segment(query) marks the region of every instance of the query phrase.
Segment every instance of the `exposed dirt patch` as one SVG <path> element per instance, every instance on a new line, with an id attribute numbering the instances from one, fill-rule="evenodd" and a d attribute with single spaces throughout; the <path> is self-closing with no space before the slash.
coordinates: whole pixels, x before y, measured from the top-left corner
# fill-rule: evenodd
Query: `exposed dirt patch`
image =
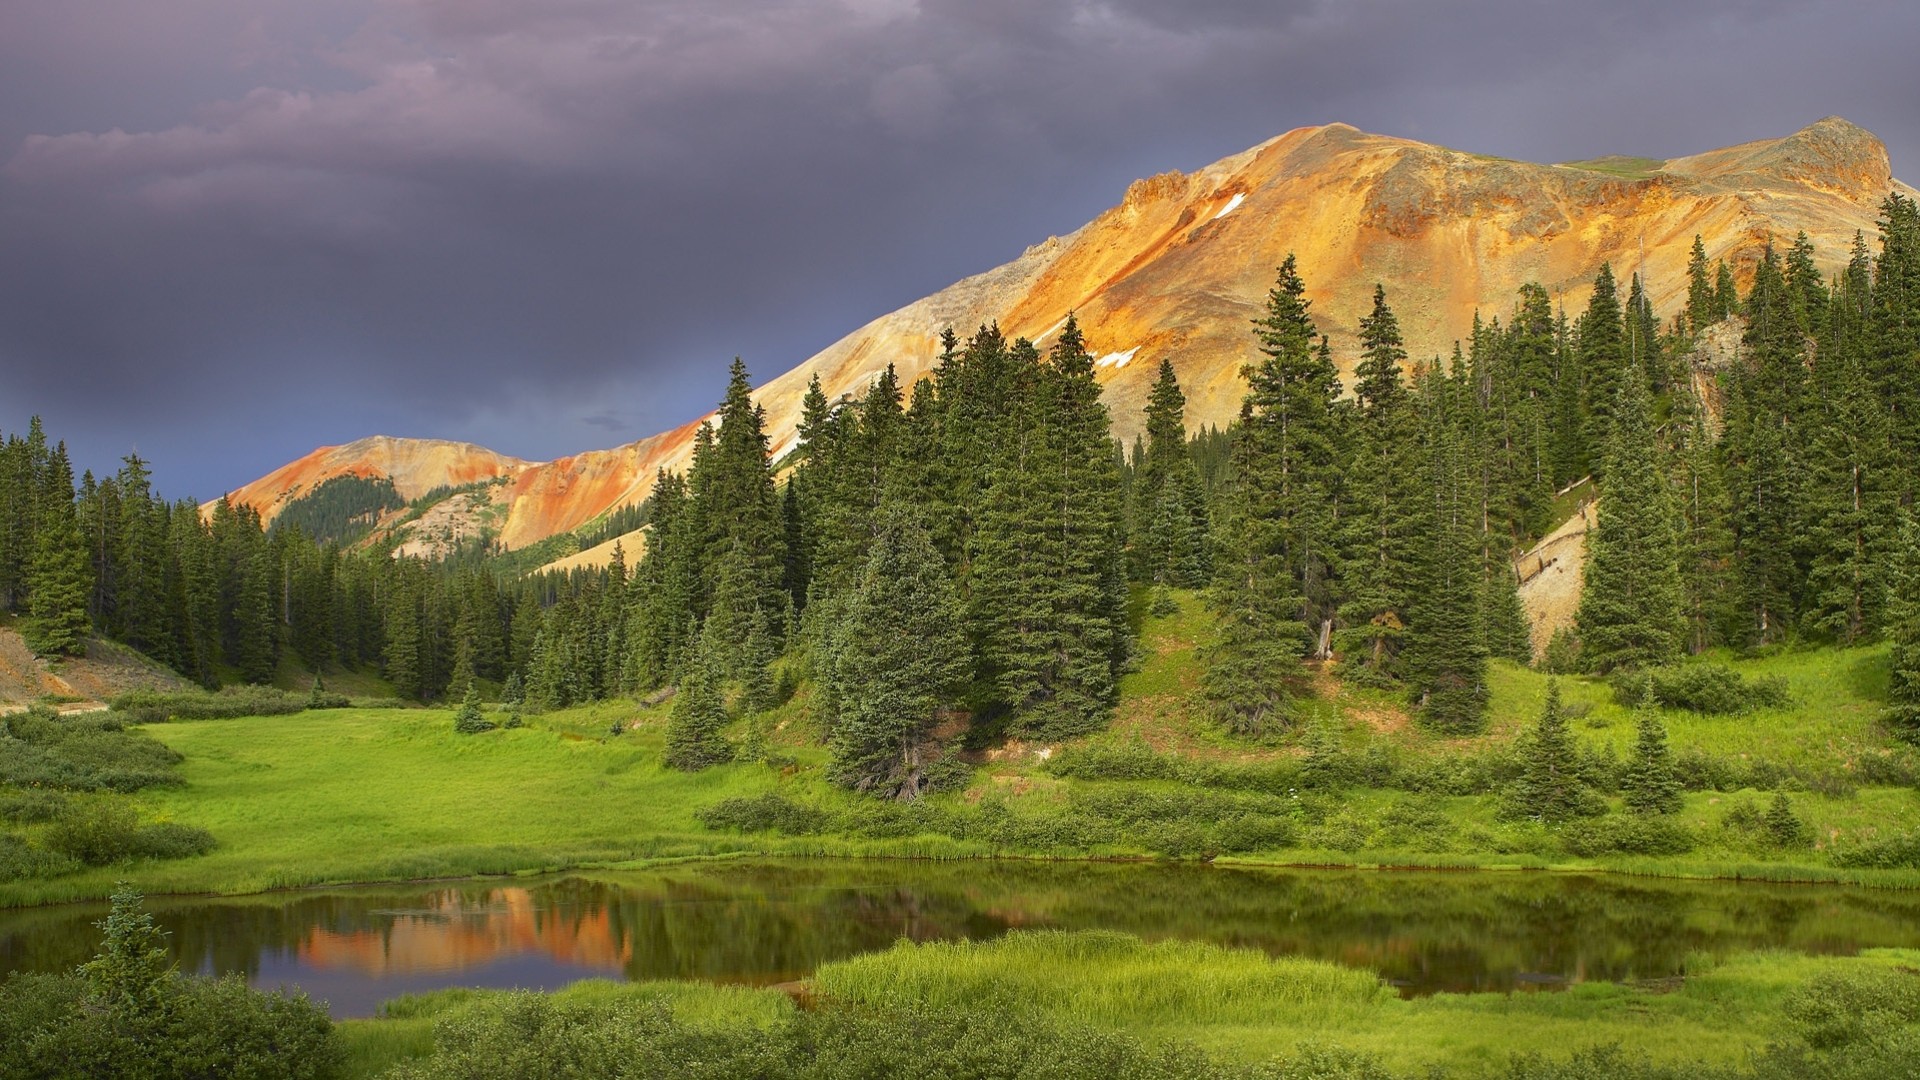
<path id="1" fill-rule="evenodd" d="M 90 641 L 86 655 L 50 663 L 34 656 L 14 629 L 0 627 L 0 707 L 22 706 L 47 697 L 74 699 L 61 704 L 62 711 L 80 711 L 134 689 L 182 690 L 191 685 L 177 674 L 123 645 L 97 640 Z"/>

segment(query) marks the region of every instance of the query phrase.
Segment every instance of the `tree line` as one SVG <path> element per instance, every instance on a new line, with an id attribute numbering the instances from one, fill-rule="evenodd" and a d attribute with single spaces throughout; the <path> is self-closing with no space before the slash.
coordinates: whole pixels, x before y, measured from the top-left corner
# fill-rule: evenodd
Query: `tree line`
<path id="1" fill-rule="evenodd" d="M 1523 285 L 1507 318 L 1480 319 L 1450 358 L 1410 362 L 1385 288 L 1376 286 L 1348 393 L 1290 256 L 1252 329 L 1260 351 L 1237 422 L 1189 435 L 1174 367 L 1163 360 L 1133 447 L 1115 441 L 1084 336 L 1070 316 L 1046 348 L 984 325 L 965 341 L 947 330 L 933 372 L 908 388 L 886 367 L 862 391 L 830 400 L 816 379 L 804 399 L 797 449 L 777 463 L 744 366 L 736 361 L 715 419 L 698 430 L 688 471 L 658 476 L 637 563 L 504 579 L 469 558 L 437 562 L 356 554 L 222 501 L 208 511 L 153 495 L 145 463 L 130 455 L 117 475 L 73 483 L 65 450 L 34 426 L 0 446 L 0 600 L 41 652 L 74 652 L 90 630 L 122 639 L 204 682 L 270 680 L 285 649 L 310 668 L 375 665 L 405 697 L 437 698 L 482 682 L 538 709 L 676 686 L 674 758 L 694 768 L 734 752 L 718 730 L 737 714 L 765 713 L 803 679 L 844 783 L 909 798 L 941 781 L 945 748 L 963 734 L 1049 741 L 1102 728 L 1132 654 L 1137 607 L 1171 611 L 1167 589 L 1204 588 L 1218 621 L 1203 675 L 1206 700 L 1226 729 L 1248 736 L 1287 727 L 1308 690 L 1307 661 L 1334 661 L 1346 680 L 1403 691 L 1433 727 L 1470 733 L 1483 723 L 1488 658 L 1534 658 L 1512 557 L 1564 517 L 1582 491 L 1601 493 L 1574 631 L 1550 650 L 1559 662 L 1601 673 L 1653 666 L 1714 646 L 1894 638 L 1894 694 L 1909 721 L 1920 711 L 1920 559 L 1909 517 L 1920 475 L 1920 214 L 1897 193 L 1884 203 L 1877 255 L 1857 236 L 1849 264 L 1828 281 L 1805 237 L 1761 255 L 1745 296 L 1694 240 L 1685 308 L 1662 325 L 1640 280 L 1600 268 L 1583 311 L 1571 319 L 1540 284 Z M 1737 356 L 1717 370 L 1700 359 L 1703 335 L 1721 325 L 1739 333 Z"/>

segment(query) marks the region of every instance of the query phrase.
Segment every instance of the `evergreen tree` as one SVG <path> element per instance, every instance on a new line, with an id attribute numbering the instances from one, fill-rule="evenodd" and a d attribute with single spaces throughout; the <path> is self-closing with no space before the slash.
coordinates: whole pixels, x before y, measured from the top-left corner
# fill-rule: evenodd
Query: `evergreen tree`
<path id="1" fill-rule="evenodd" d="M 1888 577 L 1887 628 L 1892 644 L 1888 723 L 1910 740 L 1920 739 L 1920 525 L 1910 516 L 1904 519 L 1900 530 L 1896 556 Z"/>
<path id="2" fill-rule="evenodd" d="M 1681 784 L 1677 776 L 1664 725 L 1650 703 L 1643 703 L 1636 713 L 1636 740 L 1621 784 L 1626 807 L 1637 814 L 1660 815 L 1677 813 L 1683 805 Z"/>
<path id="3" fill-rule="evenodd" d="M 1401 372 L 1406 356 L 1399 328 L 1381 286 L 1376 285 L 1372 312 L 1361 321 L 1362 357 L 1354 372 L 1356 408 L 1348 519 L 1349 538 L 1343 564 L 1347 597 L 1339 612 L 1344 626 L 1335 639 L 1344 672 L 1351 680 L 1382 686 L 1397 674 L 1397 659 L 1417 581 L 1423 539 L 1418 511 L 1423 494 L 1418 417 Z"/>
<path id="4" fill-rule="evenodd" d="M 1689 284 L 1685 315 L 1689 332 L 1696 336 L 1721 316 L 1717 306 L 1713 280 L 1709 273 L 1704 245 L 1700 234 L 1696 234 L 1690 252 L 1687 270 Z"/>
<path id="5" fill-rule="evenodd" d="M 1119 667 L 1128 649 L 1118 467 L 1110 448 L 1107 416 L 1077 324 L 1069 317 L 1045 364 L 1022 338 L 1009 354 L 1014 378 L 1009 396 L 1012 424 L 992 456 L 992 469 L 974 527 L 969 620 L 997 695 L 1011 712 L 1010 729 L 1026 737 L 1048 739 L 1087 733 L 1105 725 Z"/>
<path id="6" fill-rule="evenodd" d="M 1520 597 L 1518 577 L 1510 564 L 1502 560 L 1486 572 L 1481 607 L 1486 655 L 1524 665 L 1531 664 L 1533 657 L 1531 619 Z"/>
<path id="7" fill-rule="evenodd" d="M 1730 372 L 1722 448 L 1732 513 L 1735 558 L 1745 626 L 1739 643 L 1780 641 L 1794 627 L 1805 581 L 1806 509 L 1807 391 L 1806 338 L 1794 313 L 1778 258 L 1770 245 L 1757 269 L 1746 307 L 1748 324 L 1742 341 L 1748 358 Z"/>
<path id="8" fill-rule="evenodd" d="M 493 729 L 495 725 L 487 719 L 482 711 L 478 692 L 474 684 L 469 681 L 462 704 L 456 712 L 453 729 L 459 734 L 473 734 L 482 733 Z"/>
<path id="9" fill-rule="evenodd" d="M 1805 842 L 1806 825 L 1794 811 L 1790 797 L 1783 791 L 1776 793 L 1764 818 L 1765 826 L 1768 837 L 1777 847 L 1795 847 Z"/>
<path id="10" fill-rule="evenodd" d="M 1727 517 L 1726 493 L 1716 446 L 1697 410 L 1676 458 L 1676 489 L 1681 517 L 1681 565 L 1687 650 L 1698 653 L 1722 641 L 1731 620 L 1728 577 L 1732 554 L 1732 540 Z"/>
<path id="11" fill-rule="evenodd" d="M 1184 417 L 1185 398 L 1178 385 L 1171 362 L 1163 359 L 1146 408 L 1147 443 L 1133 455 L 1140 477 L 1129 495 L 1135 507 L 1133 547 L 1141 579 L 1160 586 L 1197 587 L 1208 578 L 1208 513 L 1200 478 L 1188 453 Z"/>
<path id="12" fill-rule="evenodd" d="M 666 734 L 665 765 L 683 771 L 696 771 L 733 760 L 733 749 L 723 733 L 728 717 L 722 694 L 721 675 L 713 661 L 714 643 L 703 633 L 698 638 L 685 666 L 670 713 Z"/>
<path id="13" fill-rule="evenodd" d="M 1479 509 L 1469 444 L 1463 425 L 1473 399 L 1462 367 L 1451 378 L 1434 374 L 1427 379 L 1422 394 L 1422 441 L 1426 459 L 1426 489 L 1423 499 L 1423 556 L 1411 612 L 1410 640 L 1405 655 L 1406 678 L 1425 723 L 1444 731 L 1470 734 L 1483 726 L 1487 698 L 1485 637 L 1482 622 L 1483 561 Z"/>
<path id="14" fill-rule="evenodd" d="M 1720 321 L 1742 312 L 1732 268 L 1722 259 L 1717 263 L 1715 282 L 1714 301 L 1715 321 Z"/>
<path id="15" fill-rule="evenodd" d="M 1546 702 L 1536 725 L 1523 750 L 1522 771 L 1511 794 L 1510 809 L 1517 815 L 1552 824 L 1592 815 L 1602 809 L 1587 786 L 1578 751 L 1568 727 L 1558 681 L 1553 679 L 1548 685 Z"/>
<path id="16" fill-rule="evenodd" d="M 955 702 L 970 670 L 959 605 L 944 563 L 926 530 L 895 512 L 888 518 L 873 545 L 861 583 L 835 633 L 833 681 L 838 712 L 831 734 L 834 776 L 849 787 L 897 799 L 915 799 L 929 783 L 929 769 L 939 760 L 940 749 L 933 735 L 941 709 Z"/>
<path id="17" fill-rule="evenodd" d="M 31 649 L 42 656 L 80 655 L 85 649 L 89 631 L 87 604 L 92 585 L 86 546 L 77 519 L 72 474 L 63 442 L 52 452 L 40 481 L 32 557 L 27 576 L 29 591 L 27 616 L 21 626 L 23 638 Z"/>
<path id="18" fill-rule="evenodd" d="M 714 583 L 713 605 L 722 608 L 723 620 L 714 635 L 712 659 L 723 673 L 741 670 L 743 651 L 756 619 L 771 621 L 786 605 L 785 525 L 770 466 L 763 411 L 753 402 L 746 367 L 736 358 L 730 370 L 728 389 L 718 411 L 719 426 L 708 451 L 695 464 L 690 482 L 693 520 L 704 532 L 697 556 L 702 579 Z M 777 643 L 784 628 L 770 627 Z M 723 579 L 730 591 L 723 598 L 719 593 Z M 723 574 L 718 572 L 723 561 L 728 563 Z"/>
<path id="19" fill-rule="evenodd" d="M 1585 442 L 1589 447 L 1600 448 L 1608 446 L 1612 419 L 1624 373 L 1630 366 L 1624 334 L 1624 321 L 1611 265 L 1603 263 L 1595 279 L 1586 311 L 1577 322 L 1576 333 L 1579 366 L 1584 378 L 1583 397 L 1586 409 Z"/>
<path id="20" fill-rule="evenodd" d="M 1222 724 L 1236 734 L 1254 734 L 1289 720 L 1290 683 L 1298 677 L 1300 655 L 1313 639 L 1309 626 L 1320 626 L 1328 616 L 1333 548 L 1334 401 L 1339 381 L 1323 354 L 1314 349 L 1314 329 L 1294 258 L 1289 255 L 1268 298 L 1266 315 L 1254 325 L 1264 360 L 1243 370 L 1249 386 L 1232 446 L 1232 482 L 1224 496 L 1213 603 L 1221 618 L 1220 637 L 1210 650 L 1202 685 Z"/>
<path id="21" fill-rule="evenodd" d="M 1649 403 L 1638 369 L 1629 369 L 1621 383 L 1610 426 L 1606 458 L 1605 497 L 1596 527 L 1589 533 L 1583 586 L 1576 618 L 1584 659 L 1598 671 L 1664 662 L 1679 654 L 1683 631 L 1678 516 L 1669 484 L 1659 465 L 1660 453 L 1651 424 Z"/>

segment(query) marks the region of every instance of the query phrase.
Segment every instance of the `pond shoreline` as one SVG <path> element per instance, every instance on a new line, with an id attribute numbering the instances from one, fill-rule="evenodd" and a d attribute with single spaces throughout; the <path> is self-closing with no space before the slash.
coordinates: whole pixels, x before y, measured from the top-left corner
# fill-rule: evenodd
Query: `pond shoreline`
<path id="1" fill-rule="evenodd" d="M 1783 864 L 1676 863 L 1650 860 L 1631 863 L 1567 863 L 1499 861 L 1476 862 L 1471 855 L 1424 860 L 1417 855 L 1401 861 L 1327 859 L 1271 860 L 1240 855 L 1190 859 L 1138 854 L 1045 855 L 1018 853 L 943 854 L 873 851 L 826 852 L 759 849 L 607 861 L 591 860 L 501 872 L 336 880 L 253 889 L 157 891 L 145 894 L 156 899 L 228 899 L 350 889 L 478 882 L 502 882 L 579 873 L 641 871 L 687 865 L 751 861 L 956 863 L 1129 864 L 1235 868 L 1413 873 L 1604 875 L 1646 879 L 1851 888 L 1900 891 L 1920 890 L 1920 872 L 1893 870 L 1852 870 Z M 106 893 L 27 903 L 12 903 L 0 885 L 0 913 L 105 902 Z"/>

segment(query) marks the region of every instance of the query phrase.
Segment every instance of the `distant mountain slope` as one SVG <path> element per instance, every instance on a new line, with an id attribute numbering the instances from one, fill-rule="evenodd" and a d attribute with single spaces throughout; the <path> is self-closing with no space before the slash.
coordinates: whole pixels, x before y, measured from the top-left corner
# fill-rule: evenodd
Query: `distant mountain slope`
<path id="1" fill-rule="evenodd" d="M 1015 260 L 874 320 L 758 389 L 776 456 L 794 446 L 801 396 L 815 375 L 831 395 L 858 393 L 891 362 L 907 383 L 930 369 L 943 327 L 967 333 L 984 322 L 1043 343 L 1073 310 L 1093 347 L 1118 436 L 1132 439 L 1159 359 L 1171 359 L 1188 394 L 1190 424 L 1224 424 L 1236 416 L 1243 389 L 1238 369 L 1255 355 L 1248 323 L 1260 310 L 1279 261 L 1296 252 L 1318 320 L 1344 370 L 1353 366 L 1355 330 L 1376 281 L 1386 284 L 1414 358 L 1443 354 L 1468 333 L 1475 312 L 1505 318 L 1520 284 L 1537 280 L 1570 308 L 1583 305 L 1591 277 L 1602 262 L 1645 275 L 1656 311 L 1668 318 L 1682 306 L 1689 245 L 1701 234 L 1710 259 L 1726 257 L 1744 283 L 1769 238 L 1809 234 L 1827 271 L 1843 264 L 1856 231 L 1874 235 L 1878 205 L 1890 190 L 1913 191 L 1892 177 L 1885 147 L 1872 134 L 1837 117 L 1789 135 L 1662 162 L 1616 157 L 1553 166 L 1503 160 L 1360 131 L 1344 124 L 1301 128 L 1189 174 L 1170 172 L 1131 184 L 1121 202 L 1069 236 L 1049 238 Z M 390 475 L 404 499 L 437 487 L 505 476 L 484 502 L 493 536 L 518 548 L 646 498 L 657 468 L 684 468 L 698 420 L 636 443 L 533 464 L 464 444 L 380 438 L 318 451 L 233 493 L 268 514 L 331 474 Z M 723 382 L 716 357 L 715 394 Z"/>

